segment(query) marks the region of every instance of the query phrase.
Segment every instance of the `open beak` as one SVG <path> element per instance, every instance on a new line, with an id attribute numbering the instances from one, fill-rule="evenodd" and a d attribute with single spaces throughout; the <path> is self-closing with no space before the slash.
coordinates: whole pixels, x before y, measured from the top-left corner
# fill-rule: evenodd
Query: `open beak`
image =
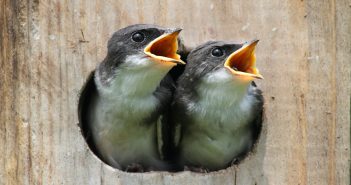
<path id="1" fill-rule="evenodd" d="M 180 59 L 180 55 L 176 53 L 178 49 L 178 36 L 181 30 L 182 29 L 175 29 L 174 31 L 168 32 L 158 37 L 152 41 L 145 47 L 144 52 L 146 55 L 152 58 L 162 62 L 178 64 L 185 64 L 185 62 Z"/>
<path id="2" fill-rule="evenodd" d="M 254 51 L 257 44 L 259 40 L 254 40 L 242 46 L 242 47 L 234 52 L 229 56 L 225 62 L 224 66 L 233 74 L 246 79 L 252 79 L 254 78 L 259 79 L 263 79 L 263 77 L 259 72 L 259 71 L 256 67 L 256 59 Z"/>

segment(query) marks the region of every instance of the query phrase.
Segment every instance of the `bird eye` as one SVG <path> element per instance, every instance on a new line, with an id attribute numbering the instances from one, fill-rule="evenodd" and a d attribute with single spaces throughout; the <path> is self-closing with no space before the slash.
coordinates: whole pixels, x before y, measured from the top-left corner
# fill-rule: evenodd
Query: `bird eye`
<path id="1" fill-rule="evenodd" d="M 145 38 L 144 34 L 140 32 L 137 32 L 132 35 L 132 40 L 136 42 L 142 42 Z"/>
<path id="2" fill-rule="evenodd" d="M 212 55 L 216 57 L 224 56 L 222 55 L 224 54 L 222 50 L 223 49 L 218 48 L 214 48 L 212 51 Z"/>

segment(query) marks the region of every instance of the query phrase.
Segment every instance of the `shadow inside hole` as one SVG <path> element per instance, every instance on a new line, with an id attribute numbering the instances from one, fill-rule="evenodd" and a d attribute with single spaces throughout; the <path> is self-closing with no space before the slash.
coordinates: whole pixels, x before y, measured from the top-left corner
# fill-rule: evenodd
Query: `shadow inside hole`
<path id="1" fill-rule="evenodd" d="M 92 135 L 91 130 L 88 123 L 89 122 L 88 118 L 90 103 L 89 98 L 97 95 L 97 88 L 95 84 L 94 77 L 94 72 L 96 71 L 92 71 L 89 76 L 81 90 L 78 105 L 78 113 L 79 125 L 81 133 L 86 141 L 89 148 L 100 160 L 107 164 L 107 161 L 104 160 L 101 155 L 98 151 L 94 142 L 92 138 Z"/>
<path id="2" fill-rule="evenodd" d="M 102 156 L 99 152 L 94 141 L 92 137 L 91 129 L 89 126 L 89 122 L 88 118 L 90 103 L 90 97 L 97 96 L 97 88 L 95 84 L 94 77 L 94 70 L 89 76 L 81 90 L 78 105 L 78 113 L 79 125 L 81 133 L 86 141 L 89 148 L 101 161 L 110 166 L 116 168 L 109 164 Z M 262 126 L 264 115 L 263 108 L 259 115 L 255 120 L 253 125 L 252 123 L 253 135 L 253 144 L 245 151 L 238 156 L 235 157 L 232 162 L 228 164 L 225 168 L 217 170 L 213 170 L 212 172 L 218 171 L 220 170 L 224 170 L 234 165 L 238 165 L 249 155 L 254 155 L 256 151 L 258 141 L 260 137 L 262 130 Z M 174 170 L 170 172 L 178 172 L 188 170 L 196 172 L 205 173 L 209 172 L 209 171 L 200 167 L 191 166 L 184 167 L 184 170 Z M 139 171 L 128 171 L 131 172 L 141 172 Z M 253 83 L 254 87 L 257 84 Z M 263 107 L 263 101 L 261 106 Z"/>

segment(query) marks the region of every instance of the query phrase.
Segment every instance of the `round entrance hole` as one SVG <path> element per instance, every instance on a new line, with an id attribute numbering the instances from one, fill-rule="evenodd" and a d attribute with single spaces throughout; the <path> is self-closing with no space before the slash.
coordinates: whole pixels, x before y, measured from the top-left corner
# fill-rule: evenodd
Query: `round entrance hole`
<path id="1" fill-rule="evenodd" d="M 90 127 L 89 120 L 89 109 L 91 106 L 91 97 L 96 96 L 98 92 L 97 93 L 97 88 L 95 84 L 94 77 L 94 71 L 89 76 L 81 90 L 78 106 L 79 126 L 82 134 L 89 148 L 96 157 L 101 160 L 105 164 L 117 169 L 129 172 L 144 172 L 153 171 L 153 169 L 148 166 L 141 166 L 137 164 L 131 164 L 128 169 L 122 169 L 115 165 L 111 164 L 100 154 L 92 137 L 92 131 Z M 254 155 L 256 146 L 260 137 L 262 128 L 262 124 L 264 115 L 263 110 L 260 117 L 255 120 L 255 126 L 253 134 L 253 143 L 249 149 L 237 156 L 233 157 L 233 159 L 226 167 L 222 168 L 225 169 L 234 165 L 237 165 L 245 159 L 248 155 Z M 177 168 L 170 170 L 166 170 L 172 172 L 177 172 L 189 170 L 191 171 L 207 173 L 212 171 L 199 166 L 182 166 L 181 168 Z M 223 170 L 221 169 L 216 169 L 214 171 Z M 178 166 L 177 164 L 174 165 Z"/>

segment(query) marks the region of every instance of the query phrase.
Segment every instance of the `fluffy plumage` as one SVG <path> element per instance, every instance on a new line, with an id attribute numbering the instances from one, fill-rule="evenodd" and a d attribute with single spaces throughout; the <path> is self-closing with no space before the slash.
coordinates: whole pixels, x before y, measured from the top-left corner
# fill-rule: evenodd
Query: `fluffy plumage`
<path id="1" fill-rule="evenodd" d="M 239 77 L 232 74 L 224 67 L 224 62 L 230 54 L 242 47 L 242 44 L 234 44 L 222 42 L 208 42 L 194 49 L 188 56 L 187 65 L 183 74 L 177 82 L 177 86 L 172 111 L 172 118 L 176 127 L 175 141 L 179 151 L 179 162 L 181 165 L 201 167 L 211 170 L 218 170 L 226 167 L 234 161 L 244 155 L 252 146 L 255 139 L 257 138 L 262 114 L 263 98 L 260 91 L 252 82 L 252 80 L 243 80 Z M 211 51 L 215 48 L 221 48 L 224 52 L 223 56 L 217 57 L 211 55 Z"/>
<path id="2" fill-rule="evenodd" d="M 83 92 L 80 102 L 80 116 L 84 124 L 85 135 L 93 150 L 105 162 L 114 167 L 125 170 L 138 166 L 145 167 L 141 170 L 166 170 L 170 169 L 169 164 L 162 159 L 166 148 L 165 144 L 169 137 L 160 134 L 168 130 L 166 121 L 174 88 L 173 80 L 168 73 L 175 64 L 171 62 L 164 61 L 146 55 L 144 49 L 150 42 L 169 32 L 173 34 L 172 30 L 163 28 L 153 25 L 134 25 L 122 29 L 116 32 L 108 42 L 108 52 L 106 57 L 102 63 L 98 66 L 93 76 Z M 135 42 L 131 38 L 134 33 L 139 33 L 146 37 L 142 42 Z M 163 48 L 167 48 L 167 42 L 165 42 Z"/>

